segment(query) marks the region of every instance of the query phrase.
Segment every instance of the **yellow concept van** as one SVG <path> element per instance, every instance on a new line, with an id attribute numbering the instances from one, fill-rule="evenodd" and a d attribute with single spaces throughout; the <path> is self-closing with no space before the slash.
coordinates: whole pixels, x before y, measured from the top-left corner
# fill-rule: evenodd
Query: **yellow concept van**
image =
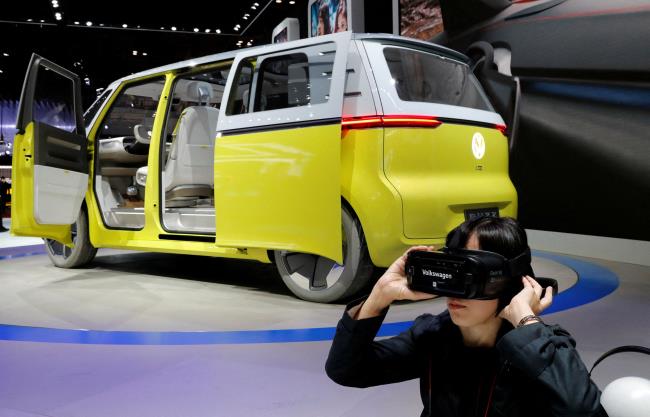
<path id="1" fill-rule="evenodd" d="M 442 245 L 447 232 L 466 218 L 478 215 L 517 215 L 516 193 L 508 175 L 508 149 L 502 118 L 492 109 L 463 54 L 429 43 L 388 35 L 360 35 L 348 32 L 224 53 L 182 62 L 131 75 L 112 83 L 82 117 L 78 76 L 34 54 L 22 92 L 13 163 L 13 234 L 45 238 L 49 257 L 57 267 L 73 268 L 92 261 L 97 248 L 104 247 L 246 259 L 275 263 L 284 282 L 299 298 L 327 303 L 352 295 L 369 282 L 374 266 L 386 267 L 413 244 Z M 50 104 L 50 111 L 42 112 L 44 99 Z"/>

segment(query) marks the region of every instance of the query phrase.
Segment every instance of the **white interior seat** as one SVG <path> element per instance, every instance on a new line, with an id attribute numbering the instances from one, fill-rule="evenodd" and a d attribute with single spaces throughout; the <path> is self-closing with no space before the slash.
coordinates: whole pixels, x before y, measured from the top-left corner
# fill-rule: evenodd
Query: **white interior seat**
<path id="1" fill-rule="evenodd" d="M 214 174 L 213 157 L 219 110 L 209 106 L 214 93 L 211 85 L 207 82 L 193 81 L 188 84 L 187 91 L 187 99 L 199 103 L 199 105 L 185 108 L 179 118 L 178 127 L 168 158 L 165 169 L 165 184 L 166 200 L 206 197 L 211 197 L 213 193 Z"/>

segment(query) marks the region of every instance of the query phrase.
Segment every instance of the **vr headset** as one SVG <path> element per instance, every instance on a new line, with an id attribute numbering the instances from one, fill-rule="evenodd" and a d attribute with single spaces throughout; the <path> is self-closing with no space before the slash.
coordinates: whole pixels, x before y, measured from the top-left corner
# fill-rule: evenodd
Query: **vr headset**
<path id="1" fill-rule="evenodd" d="M 524 275 L 532 275 L 530 250 L 528 249 L 513 259 L 508 259 L 499 254 L 487 251 L 449 248 L 443 248 L 442 252 L 412 251 L 408 254 L 405 268 L 409 287 L 414 290 L 438 295 L 464 299 L 477 299 L 481 300 L 496 299 L 505 294 L 512 291 L 519 283 L 518 278 Z M 554 294 L 557 294 L 557 281 L 549 278 L 535 278 L 544 288 L 552 285 Z"/>

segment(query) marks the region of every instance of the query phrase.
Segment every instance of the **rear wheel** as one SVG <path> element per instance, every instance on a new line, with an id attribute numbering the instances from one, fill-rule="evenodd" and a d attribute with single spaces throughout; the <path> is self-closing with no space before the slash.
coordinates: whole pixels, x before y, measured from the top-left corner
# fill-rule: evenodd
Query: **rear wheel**
<path id="1" fill-rule="evenodd" d="M 74 246 L 71 248 L 55 240 L 49 239 L 44 239 L 47 253 L 52 263 L 56 266 L 62 268 L 73 268 L 82 266 L 92 261 L 96 254 L 97 250 L 90 242 L 89 237 L 88 218 L 86 210 L 82 208 L 76 222 L 71 225 L 71 229 L 72 239 Z"/>
<path id="2" fill-rule="evenodd" d="M 373 268 L 359 220 L 354 217 L 348 209 L 342 207 L 342 226 L 343 266 L 330 259 L 316 255 L 296 252 L 282 251 L 274 251 L 275 262 L 282 279 L 289 289 L 297 296 L 305 300 L 326 303 L 335 301 L 352 296 L 364 287 L 372 276 Z"/>

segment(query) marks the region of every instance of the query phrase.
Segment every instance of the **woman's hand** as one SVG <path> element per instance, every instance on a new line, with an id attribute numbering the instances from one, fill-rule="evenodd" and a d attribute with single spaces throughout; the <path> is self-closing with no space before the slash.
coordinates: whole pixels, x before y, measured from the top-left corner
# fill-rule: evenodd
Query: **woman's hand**
<path id="1" fill-rule="evenodd" d="M 409 249 L 391 265 L 377 282 L 373 288 L 371 294 L 362 306 L 356 318 L 361 319 L 380 315 L 382 310 L 389 306 L 394 300 L 421 300 L 435 298 L 435 295 L 414 291 L 408 287 L 405 269 L 405 265 L 408 253 L 413 250 L 432 251 L 435 249 L 429 246 L 416 246 Z"/>
<path id="2" fill-rule="evenodd" d="M 509 321 L 515 328 L 521 319 L 529 315 L 538 315 L 544 310 L 551 305 L 553 297 L 552 287 L 547 287 L 544 297 L 542 297 L 543 288 L 532 278 L 528 276 L 523 276 L 522 280 L 524 287 L 518 294 L 513 297 L 509 305 L 503 309 L 499 316 Z"/>

